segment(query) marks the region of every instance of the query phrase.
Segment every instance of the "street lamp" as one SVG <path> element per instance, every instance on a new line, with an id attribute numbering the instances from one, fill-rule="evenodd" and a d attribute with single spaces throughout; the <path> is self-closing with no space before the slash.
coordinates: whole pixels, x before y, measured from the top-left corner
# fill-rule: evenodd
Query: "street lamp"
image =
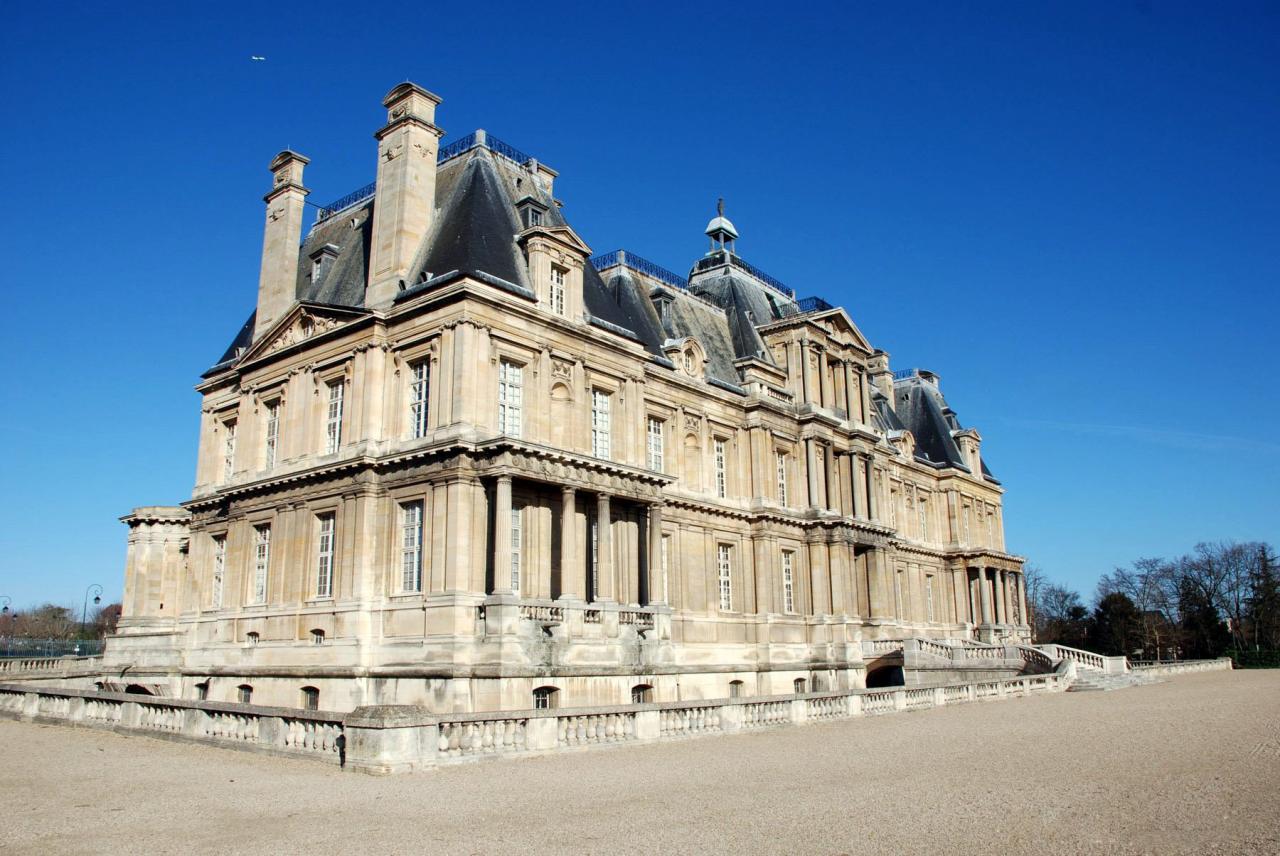
<path id="1" fill-rule="evenodd" d="M 101 604 L 101 595 L 103 591 L 103 586 L 96 584 L 92 584 L 86 590 L 82 612 L 82 619 L 80 631 L 81 638 L 84 636 L 87 617 L 87 605 L 91 591 L 94 593 L 93 600 L 95 605 Z"/>
<path id="2" fill-rule="evenodd" d="M 0 601 L 3 601 L 3 607 L 0 611 L 0 614 L 7 615 L 10 613 L 10 605 L 12 601 L 11 597 L 4 595 L 0 595 Z"/>

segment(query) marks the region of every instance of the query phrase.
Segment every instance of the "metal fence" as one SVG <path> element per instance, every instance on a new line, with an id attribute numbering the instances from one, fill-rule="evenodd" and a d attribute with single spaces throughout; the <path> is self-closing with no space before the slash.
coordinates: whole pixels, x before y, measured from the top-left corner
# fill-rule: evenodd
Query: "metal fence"
<path id="1" fill-rule="evenodd" d="M 0 637 L 0 658 L 34 657 L 87 656 L 96 656 L 102 653 L 104 643 L 100 640 L 37 639 L 21 637 Z"/>

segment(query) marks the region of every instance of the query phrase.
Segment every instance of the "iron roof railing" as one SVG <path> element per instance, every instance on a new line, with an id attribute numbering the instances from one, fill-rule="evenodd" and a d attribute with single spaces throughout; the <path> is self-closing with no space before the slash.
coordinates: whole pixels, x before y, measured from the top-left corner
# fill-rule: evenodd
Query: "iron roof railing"
<path id="1" fill-rule="evenodd" d="M 791 299 L 795 299 L 795 291 L 787 286 L 779 280 L 747 262 L 735 254 L 720 250 L 716 250 L 696 262 L 694 268 L 695 272 L 707 270 L 728 263 L 744 271 L 763 284 Z"/>
<path id="2" fill-rule="evenodd" d="M 797 300 L 797 306 L 800 314 L 806 314 L 816 312 L 824 312 L 837 308 L 821 297 L 812 296 Z"/>
<path id="3" fill-rule="evenodd" d="M 916 376 L 919 370 L 916 368 L 905 369 L 895 370 L 892 374 L 893 380 L 901 380 Z"/>
<path id="4" fill-rule="evenodd" d="M 325 206 L 320 207 L 316 220 L 323 220 L 344 209 L 360 202 L 374 195 L 376 188 L 376 181 L 356 190 Z"/>
<path id="5" fill-rule="evenodd" d="M 591 257 L 589 261 L 596 270 L 600 271 L 618 265 L 626 266 L 660 281 L 686 291 L 689 287 L 688 281 L 669 270 L 627 251 L 620 249 Z"/>

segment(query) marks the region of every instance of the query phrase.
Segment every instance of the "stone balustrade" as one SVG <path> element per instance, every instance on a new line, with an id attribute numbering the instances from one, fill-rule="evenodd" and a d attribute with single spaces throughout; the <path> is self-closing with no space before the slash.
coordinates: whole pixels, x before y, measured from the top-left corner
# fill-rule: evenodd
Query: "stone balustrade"
<path id="1" fill-rule="evenodd" d="M 1056 673 L 966 684 L 815 693 L 781 696 L 651 703 L 596 708 L 536 710 L 464 714 L 432 714 L 421 708 L 393 705 L 364 707 L 347 714 L 19 685 L 0 683 L 0 715 L 26 720 L 82 726 L 339 763 L 351 769 L 373 773 L 395 773 L 472 760 L 703 736 L 926 709 L 952 704 L 1065 690 L 1069 679 Z"/>
<path id="2" fill-rule="evenodd" d="M 1233 670 L 1232 660 L 1227 656 L 1219 659 L 1175 661 L 1129 661 L 1129 671 L 1145 675 L 1171 675 L 1175 674 L 1210 671 Z"/>
<path id="3" fill-rule="evenodd" d="M 47 677 L 94 671 L 100 667 L 101 656 L 84 657 L 66 656 L 64 657 L 20 657 L 0 659 L 0 678 Z"/>
<path id="4" fill-rule="evenodd" d="M 295 709 L 164 698 L 133 694 L 42 687 L 38 685 L 0 684 L 0 715 L 27 720 L 94 727 L 172 739 L 248 749 L 271 754 L 319 758 L 341 764 L 343 758 L 343 714 Z"/>
<path id="5" fill-rule="evenodd" d="M 1064 661 L 1073 662 L 1080 668 L 1089 669 L 1107 674 L 1122 674 L 1129 670 L 1126 658 L 1122 656 L 1105 656 L 1083 650 L 1055 644 L 1035 646 L 1055 661 Z"/>

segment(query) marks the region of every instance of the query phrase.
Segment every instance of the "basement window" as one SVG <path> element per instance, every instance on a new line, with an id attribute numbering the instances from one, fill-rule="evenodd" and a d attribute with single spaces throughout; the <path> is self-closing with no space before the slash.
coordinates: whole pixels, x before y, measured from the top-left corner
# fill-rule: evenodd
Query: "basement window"
<path id="1" fill-rule="evenodd" d="M 550 686 L 545 686 L 534 689 L 533 694 L 534 709 L 541 710 L 558 708 L 557 698 L 558 694 L 558 689 Z"/>

